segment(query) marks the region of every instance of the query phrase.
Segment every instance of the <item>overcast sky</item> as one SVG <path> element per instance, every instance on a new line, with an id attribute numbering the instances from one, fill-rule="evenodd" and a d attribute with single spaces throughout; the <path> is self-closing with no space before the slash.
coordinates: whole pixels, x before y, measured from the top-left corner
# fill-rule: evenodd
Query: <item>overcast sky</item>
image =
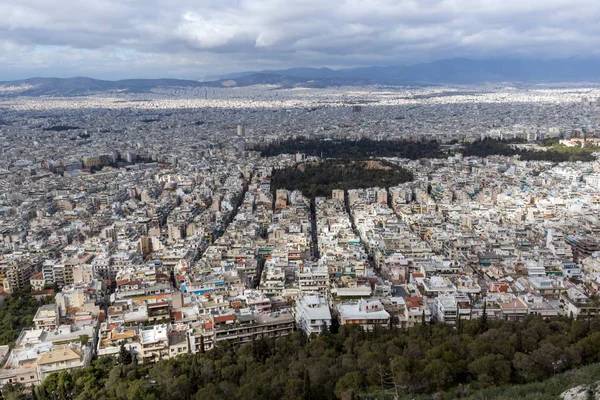
<path id="1" fill-rule="evenodd" d="M 343 68 L 355 66 L 407 64 L 456 57 L 482 58 L 511 57 L 553 58 L 598 56 L 600 52 L 600 0 L 245 0 L 0 0 L 0 81 L 35 76 L 88 76 L 106 79 L 142 77 L 165 77 L 197 79 L 229 72 L 300 66 Z"/>

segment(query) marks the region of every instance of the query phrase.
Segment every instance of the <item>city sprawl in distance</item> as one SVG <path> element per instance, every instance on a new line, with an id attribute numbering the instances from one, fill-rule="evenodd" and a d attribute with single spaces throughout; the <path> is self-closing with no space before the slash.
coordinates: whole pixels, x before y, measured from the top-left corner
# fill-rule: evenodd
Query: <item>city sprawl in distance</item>
<path id="1" fill-rule="evenodd" d="M 600 161 L 600 89 L 592 85 L 535 86 L 498 84 L 474 86 L 364 86 L 315 88 L 256 85 L 241 87 L 160 87 L 141 93 L 117 91 L 75 96 L 19 96 L 26 86 L 3 86 L 0 102 L 0 301 L 1 385 L 6 396 L 45 398 L 222 398 L 349 398 L 396 398 L 432 393 L 471 381 L 472 390 L 510 383 L 525 383 L 598 361 L 600 258 Z M 237 369 L 245 358 L 262 380 L 275 365 L 282 383 L 266 392 L 265 382 L 252 382 L 252 369 Z M 189 363 L 203 365 L 194 382 L 179 381 Z M 119 369 L 130 386 L 119 390 L 114 379 Z M 82 383 L 87 374 L 96 374 L 96 387 Z M 328 346 L 341 358 L 321 354 Z M 172 358 L 171 372 L 161 372 Z"/>

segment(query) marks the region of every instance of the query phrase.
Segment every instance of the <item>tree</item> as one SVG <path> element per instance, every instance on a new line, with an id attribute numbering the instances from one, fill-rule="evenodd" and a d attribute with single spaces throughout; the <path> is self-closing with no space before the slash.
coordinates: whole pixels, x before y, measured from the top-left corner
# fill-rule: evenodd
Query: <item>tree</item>
<path id="1" fill-rule="evenodd" d="M 305 369 L 303 379 L 302 396 L 302 400 L 308 400 L 312 399 L 311 392 L 310 374 L 309 373 L 307 369 Z"/>
<path id="2" fill-rule="evenodd" d="M 335 335 L 338 334 L 340 326 L 338 319 L 334 317 L 335 318 L 332 318 L 330 326 L 330 332 Z"/>
<path id="3" fill-rule="evenodd" d="M 24 389 L 21 384 L 17 383 L 7 383 L 2 389 L 1 394 L 4 400 L 24 400 L 25 398 Z"/>
<path id="4" fill-rule="evenodd" d="M 132 356 L 130 351 L 126 349 L 124 342 L 125 341 L 121 341 L 118 358 L 119 364 L 123 364 L 126 365 L 132 363 Z"/>
<path id="5" fill-rule="evenodd" d="M 89 340 L 89 336 L 84 334 L 85 335 L 81 335 L 80 338 L 81 344 L 84 346 L 88 344 Z"/>
<path id="6" fill-rule="evenodd" d="M 484 332 L 487 331 L 488 327 L 487 318 L 487 302 L 485 298 L 484 297 L 484 302 L 482 315 L 480 321 L 480 332 Z"/>
<path id="7" fill-rule="evenodd" d="M 304 333 L 299 331 L 283 337 L 260 339 L 238 346 L 222 340 L 210 351 L 163 360 L 156 360 L 156 364 L 139 366 L 130 361 L 124 343 L 117 357 L 101 357 L 86 368 L 52 374 L 41 384 L 35 394 L 41 400 L 61 399 L 65 396 L 80 399 L 127 400 L 136 398 L 168 400 L 184 400 L 212 398 L 251 399 L 288 399 L 305 398 L 331 400 L 338 398 L 389 398 L 396 391 L 404 390 L 429 398 L 437 391 L 464 385 L 463 394 L 477 387 L 527 382 L 540 380 L 567 369 L 600 361 L 600 323 L 592 323 L 587 334 L 585 316 L 579 321 L 561 317 L 549 321 L 533 316 L 521 322 L 490 320 L 486 332 L 481 332 L 480 321 L 460 321 L 463 333 L 457 336 L 453 327 L 442 323 L 423 325 L 429 331 L 425 339 L 421 325 L 407 330 L 381 329 L 367 339 L 361 326 L 355 325 L 341 326 L 337 334 L 320 335 L 307 342 Z"/>
<path id="8" fill-rule="evenodd" d="M 330 333 L 330 331 L 325 320 L 323 320 L 320 330 L 320 334 L 322 335 L 326 335 Z"/>
<path id="9" fill-rule="evenodd" d="M 337 398 L 341 398 L 345 395 L 352 395 L 352 393 L 359 392 L 363 390 L 363 375 L 359 371 L 355 371 L 347 374 L 343 376 L 336 382 L 335 389 L 335 394 Z"/>
<path id="10" fill-rule="evenodd" d="M 38 309 L 39 305 L 38 301 L 30 295 L 30 287 L 25 287 L 14 292 L 8 297 L 4 306 L 0 310 L 0 345 L 7 345 L 16 340 L 21 330 L 25 328 L 33 326 L 33 318 Z"/>
<path id="11" fill-rule="evenodd" d="M 469 364 L 469 370 L 483 386 L 500 385 L 508 383 L 511 375 L 511 364 L 502 355 L 496 354 L 492 354 L 481 357 Z"/>
<path id="12" fill-rule="evenodd" d="M 463 326 L 462 319 L 460 315 L 460 308 L 457 303 L 457 311 L 456 309 L 457 315 L 457 333 L 458 335 L 462 334 L 462 330 Z"/>

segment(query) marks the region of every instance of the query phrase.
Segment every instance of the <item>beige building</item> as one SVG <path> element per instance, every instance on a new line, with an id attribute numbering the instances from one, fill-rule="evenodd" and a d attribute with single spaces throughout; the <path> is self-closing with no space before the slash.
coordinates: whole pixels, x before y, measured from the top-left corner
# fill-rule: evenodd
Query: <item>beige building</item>
<path id="1" fill-rule="evenodd" d="M 67 310 L 73 308 L 82 309 L 85 304 L 85 294 L 83 289 L 75 289 L 69 291 L 57 293 L 55 299 L 56 304 L 60 310 L 61 315 L 67 315 Z"/>
<path id="2" fill-rule="evenodd" d="M 48 304 L 40 307 L 37 311 L 33 319 L 33 323 L 37 329 L 53 330 L 56 329 L 59 323 L 59 318 L 60 316 L 58 308 L 56 304 Z"/>
<path id="3" fill-rule="evenodd" d="M 151 363 L 159 361 L 161 359 L 169 358 L 169 349 L 168 326 L 166 323 L 145 328 L 140 333 L 140 355 L 142 363 Z"/>
<path id="4" fill-rule="evenodd" d="M 87 284 L 91 283 L 94 279 L 94 272 L 92 264 L 82 264 L 74 267 L 72 272 L 73 274 L 73 284 Z"/>
<path id="5" fill-rule="evenodd" d="M 43 276 L 43 271 L 42 273 L 41 271 L 31 277 L 30 282 L 30 284 L 32 288 L 32 290 L 37 291 L 43 290 L 46 284 L 46 282 Z"/>
<path id="6" fill-rule="evenodd" d="M 16 259 L 14 260 L 8 260 L 0 261 L 0 276 L 4 289 L 8 293 L 12 293 L 12 292 L 29 285 L 31 277 L 35 274 L 34 264 L 25 259 Z"/>
<path id="7" fill-rule="evenodd" d="M 334 189 L 336 190 L 332 190 L 332 199 L 342 201 L 343 203 L 344 199 L 344 190 L 338 189 Z"/>
<path id="8" fill-rule="evenodd" d="M 58 345 L 51 350 L 41 355 L 37 361 L 37 369 L 39 378 L 42 382 L 49 374 L 63 370 L 69 370 L 86 367 L 87 361 L 84 352 L 80 345 Z"/>

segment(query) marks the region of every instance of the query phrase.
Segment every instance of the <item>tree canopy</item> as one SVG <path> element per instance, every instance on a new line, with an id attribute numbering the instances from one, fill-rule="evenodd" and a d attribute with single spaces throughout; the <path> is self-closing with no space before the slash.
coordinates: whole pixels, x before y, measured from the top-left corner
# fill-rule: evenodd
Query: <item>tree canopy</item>
<path id="1" fill-rule="evenodd" d="M 378 160 L 361 161 L 343 160 L 327 160 L 316 163 L 306 163 L 278 170 L 274 170 L 271 182 L 271 187 L 274 191 L 278 189 L 299 190 L 307 197 L 324 196 L 330 196 L 333 189 L 342 189 L 347 190 L 351 189 L 375 187 L 387 188 L 413 179 L 412 173 L 405 169 L 393 164 Z"/>
<path id="2" fill-rule="evenodd" d="M 33 326 L 33 319 L 40 304 L 35 298 L 30 295 L 30 288 L 28 287 L 16 291 L 7 298 L 6 303 L 0 310 L 0 345 L 6 345 L 16 340 L 22 329 Z"/>
<path id="3" fill-rule="evenodd" d="M 119 362 L 117 358 L 99 358 L 89 368 L 51 375 L 36 391 L 36 399 L 112 399 L 158 399 L 162 400 L 211 399 L 311 399 L 392 398 L 397 394 L 401 397 L 455 389 L 459 385 L 474 390 L 508 384 L 534 382 L 575 367 L 600 361 L 600 319 L 586 321 L 563 318 L 547 321 L 537 317 L 529 317 L 524 322 L 488 321 L 484 332 L 480 321 L 464 321 L 459 332 L 457 327 L 441 324 L 417 326 L 408 330 L 395 329 L 366 332 L 357 326 L 341 326 L 337 334 L 329 333 L 307 340 L 301 332 L 275 339 L 265 338 L 240 346 L 221 344 L 204 354 L 186 355 L 147 366 Z"/>
<path id="4" fill-rule="evenodd" d="M 385 140 L 377 141 L 369 139 L 351 140 L 323 140 L 300 137 L 280 142 L 275 142 L 255 149 L 261 152 L 262 157 L 275 156 L 281 154 L 292 154 L 301 153 L 312 156 L 320 156 L 324 158 L 337 158 L 356 159 L 374 157 L 393 157 L 413 159 L 426 158 L 442 158 L 447 156 L 441 149 L 440 144 L 436 141 L 429 141 L 417 142 L 402 140 Z M 588 145 L 568 147 L 559 143 L 554 139 L 542 140 L 541 145 L 546 146 L 545 151 L 527 150 L 515 148 L 510 144 L 521 143 L 527 143 L 523 140 L 502 140 L 487 138 L 462 145 L 462 149 L 454 151 L 462 152 L 464 156 L 486 157 L 491 155 L 514 156 L 519 155 L 522 160 L 559 162 L 592 161 L 596 159 L 591 153 L 600 151 L 600 148 Z"/>
<path id="5" fill-rule="evenodd" d="M 281 154 L 294 154 L 298 153 L 325 158 L 348 158 L 352 159 L 374 157 L 393 157 L 413 159 L 445 157 L 440 151 L 438 143 L 434 141 L 416 142 L 404 140 L 389 140 L 379 141 L 368 139 L 351 140 L 343 139 L 329 140 L 311 139 L 302 137 L 274 143 L 255 149 L 261 152 L 262 157 L 275 156 Z"/>
<path id="6" fill-rule="evenodd" d="M 530 161 L 570 162 L 577 161 L 594 161 L 597 159 L 591 154 L 599 149 L 591 147 L 578 147 L 576 146 L 570 147 L 554 142 L 546 142 L 549 146 L 546 151 L 521 150 L 510 146 L 515 141 L 504 141 L 493 139 L 485 139 L 476 141 L 465 146 L 463 153 L 464 156 L 471 156 L 486 157 L 490 155 L 515 156 L 519 155 L 521 160 Z"/>

